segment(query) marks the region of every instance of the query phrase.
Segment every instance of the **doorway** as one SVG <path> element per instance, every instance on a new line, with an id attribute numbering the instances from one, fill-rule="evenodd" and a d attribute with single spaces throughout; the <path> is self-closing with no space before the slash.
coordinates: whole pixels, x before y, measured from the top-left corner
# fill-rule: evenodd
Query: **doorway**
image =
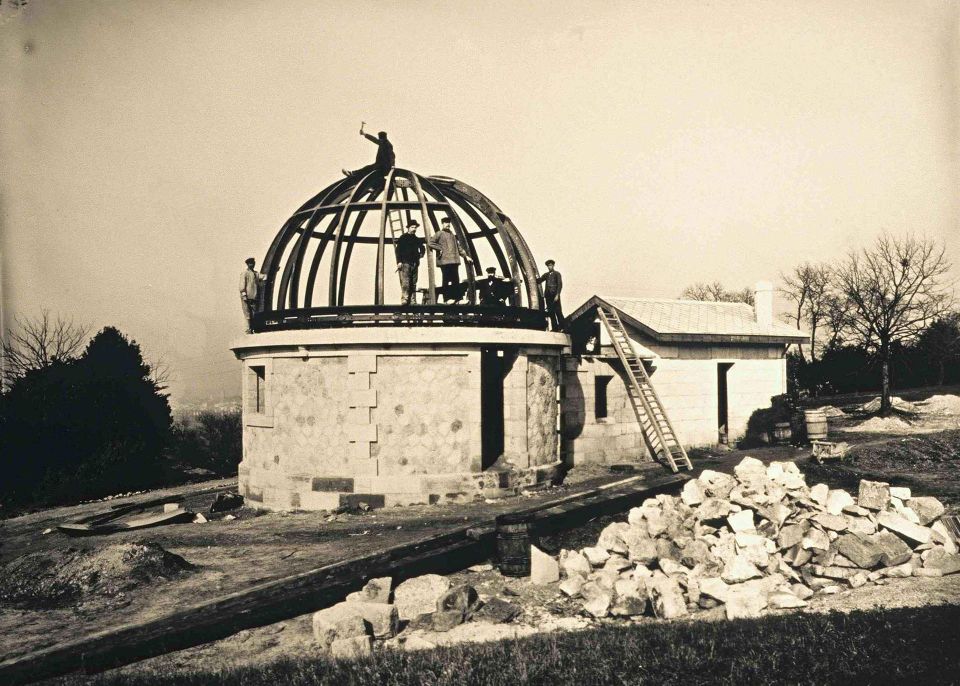
<path id="1" fill-rule="evenodd" d="M 481 469 L 486 470 L 494 464 L 504 452 L 504 400 L 505 350 L 496 348 L 484 347 L 481 351 L 481 382 L 480 386 L 481 398 Z"/>
<path id="2" fill-rule="evenodd" d="M 727 444 L 729 440 L 728 393 L 728 384 L 727 373 L 734 363 L 718 363 L 717 368 L 717 403 L 718 413 L 717 417 L 718 425 L 718 439 L 720 444 Z"/>

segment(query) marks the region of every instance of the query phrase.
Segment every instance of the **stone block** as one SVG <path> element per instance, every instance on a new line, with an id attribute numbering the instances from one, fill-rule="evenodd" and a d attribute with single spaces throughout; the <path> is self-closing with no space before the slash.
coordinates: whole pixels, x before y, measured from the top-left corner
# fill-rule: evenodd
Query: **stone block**
<path id="1" fill-rule="evenodd" d="M 889 490 L 892 498 L 897 498 L 903 501 L 909 500 L 911 497 L 911 489 L 907 487 L 899 487 L 891 486 Z"/>
<path id="2" fill-rule="evenodd" d="M 731 529 L 734 533 L 747 532 L 753 532 L 756 530 L 754 522 L 754 512 L 749 509 L 745 509 L 727 516 L 727 522 Z M 744 458 L 746 460 L 751 458 Z"/>
<path id="3" fill-rule="evenodd" d="M 583 599 L 583 609 L 593 617 L 600 618 L 607 616 L 612 603 L 613 595 L 611 590 L 602 588 L 595 582 L 591 582 L 584 583 L 580 590 L 580 594 Z"/>
<path id="4" fill-rule="evenodd" d="M 445 577 L 434 574 L 429 574 L 413 578 L 403 582 L 394 589 L 394 604 L 398 611 L 400 620 L 408 620 L 423 614 L 436 611 L 437 602 L 450 588 L 450 581 Z"/>
<path id="5" fill-rule="evenodd" d="M 675 579 L 669 578 L 651 579 L 646 586 L 651 605 L 657 617 L 664 619 L 673 619 L 687 614 L 687 607 L 679 584 Z"/>
<path id="6" fill-rule="evenodd" d="M 897 535 L 886 530 L 882 530 L 877 533 L 868 537 L 869 540 L 880 547 L 882 551 L 881 558 L 881 565 L 884 567 L 890 567 L 900 565 L 911 560 L 911 549 Z"/>
<path id="7" fill-rule="evenodd" d="M 314 511 L 319 510 L 336 510 L 339 506 L 339 493 L 317 492 L 300 492 L 300 508 L 306 510 Z"/>
<path id="8" fill-rule="evenodd" d="M 829 491 L 824 507 L 831 514 L 838 515 L 842 514 L 843 508 L 848 506 L 854 504 L 853 498 L 845 491 L 838 489 L 833 489 Z"/>
<path id="9" fill-rule="evenodd" d="M 749 560 L 746 556 L 739 554 L 735 554 L 731 560 L 724 565 L 723 572 L 721 576 L 722 580 L 728 583 L 739 583 L 754 578 L 761 577 L 762 573 Z"/>
<path id="10" fill-rule="evenodd" d="M 944 513 L 945 509 L 941 502 L 937 499 L 933 497 L 917 497 L 908 499 L 906 504 L 909 509 L 916 513 L 920 524 L 926 526 L 937 520 Z"/>
<path id="11" fill-rule="evenodd" d="M 378 428 L 376 424 L 348 424 L 344 426 L 344 432 L 348 441 L 355 442 L 364 442 L 368 443 L 377 441 L 378 437 Z"/>
<path id="12" fill-rule="evenodd" d="M 551 556 L 545 553 L 535 546 L 530 546 L 531 562 L 530 583 L 537 585 L 545 585 L 559 581 L 560 575 L 560 568 L 558 562 Z"/>
<path id="13" fill-rule="evenodd" d="M 889 484 L 884 482 L 877 482 L 866 480 L 861 480 L 859 486 L 858 499 L 857 501 L 859 506 L 876 511 L 882 511 L 889 505 L 891 496 Z"/>
<path id="14" fill-rule="evenodd" d="M 870 539 L 853 534 L 844 534 L 837 539 L 836 544 L 838 552 L 862 569 L 871 569 L 880 564 L 884 551 L 879 545 Z"/>
<path id="15" fill-rule="evenodd" d="M 382 603 L 364 602 L 342 602 L 330 607 L 316 612 L 313 617 L 314 634 L 320 643 L 322 637 L 341 638 L 349 638 L 337 633 L 342 625 L 357 626 L 353 618 L 360 617 L 369 627 L 369 633 L 378 638 L 389 638 L 396 634 L 399 626 L 399 619 L 396 606 Z"/>
<path id="16" fill-rule="evenodd" d="M 349 354 L 347 357 L 347 369 L 348 373 L 375 373 L 377 370 L 377 355 L 373 354 Z"/>
<path id="17" fill-rule="evenodd" d="M 916 544 L 921 544 L 929 542 L 931 537 L 931 529 L 911 522 L 901 516 L 888 512 L 880 512 L 877 519 L 879 525 Z"/>
<path id="18" fill-rule="evenodd" d="M 346 598 L 347 602 L 368 602 L 384 604 L 390 604 L 392 595 L 392 577 L 381 577 L 369 580 L 361 590 L 350 594 Z"/>
<path id="19" fill-rule="evenodd" d="M 577 551 L 562 550 L 559 559 L 559 565 L 564 575 L 568 578 L 580 577 L 585 578 L 589 576 L 592 570 L 592 566 L 584 555 Z"/>

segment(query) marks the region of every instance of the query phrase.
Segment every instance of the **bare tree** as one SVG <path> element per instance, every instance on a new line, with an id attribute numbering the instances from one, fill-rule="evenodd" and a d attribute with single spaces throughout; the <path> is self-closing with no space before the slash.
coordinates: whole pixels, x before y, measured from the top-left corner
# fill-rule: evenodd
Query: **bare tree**
<path id="1" fill-rule="evenodd" d="M 807 262 L 795 267 L 789 274 L 780 274 L 784 285 L 778 290 L 787 298 L 792 301 L 795 307 L 794 311 L 787 315 L 787 319 L 799 329 L 809 326 L 810 338 L 810 361 L 816 361 L 816 338 L 818 329 L 827 317 L 830 300 L 832 296 L 832 267 L 826 263 L 814 264 Z M 802 345 L 798 345 L 801 358 L 805 360 Z"/>
<path id="2" fill-rule="evenodd" d="M 913 236 L 897 237 L 884 234 L 871 247 L 849 253 L 837 270 L 838 286 L 846 300 L 849 311 L 851 330 L 860 343 L 878 351 L 882 366 L 881 414 L 891 410 L 889 372 L 893 343 L 911 341 L 932 322 L 946 313 L 951 303 L 951 292 L 945 280 L 950 268 L 943 243 Z"/>
<path id="3" fill-rule="evenodd" d="M 947 364 L 960 357 L 960 312 L 953 311 L 947 314 L 933 322 L 919 335 L 917 345 L 937 368 L 937 385 L 944 386 Z"/>
<path id="4" fill-rule="evenodd" d="M 15 328 L 8 332 L 0 347 L 0 355 L 2 362 L 4 387 L 7 387 L 30 371 L 46 367 L 57 361 L 65 361 L 76 358 L 82 351 L 89 337 L 89 327 L 77 324 L 71 319 L 52 315 L 44 309 L 39 316 L 33 318 L 17 317 L 15 321 Z"/>
<path id="5" fill-rule="evenodd" d="M 719 282 L 712 283 L 698 282 L 684 289 L 680 297 L 689 300 L 724 302 L 736 302 L 745 303 L 752 306 L 754 302 L 754 292 L 749 288 L 744 288 L 738 291 L 729 291 Z"/>
<path id="6" fill-rule="evenodd" d="M 830 293 L 825 300 L 825 307 L 823 320 L 827 333 L 826 348 L 834 348 L 841 344 L 848 335 L 851 329 L 851 316 L 844 297 L 835 293 Z"/>

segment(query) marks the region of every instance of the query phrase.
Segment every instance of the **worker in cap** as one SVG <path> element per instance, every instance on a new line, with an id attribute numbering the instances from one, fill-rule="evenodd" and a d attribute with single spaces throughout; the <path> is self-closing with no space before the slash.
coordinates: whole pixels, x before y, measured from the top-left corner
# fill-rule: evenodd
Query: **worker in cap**
<path id="1" fill-rule="evenodd" d="M 419 222 L 411 217 L 408 221 L 406 227 L 407 231 L 397 239 L 395 249 L 397 260 L 397 270 L 399 274 L 401 291 L 401 305 L 408 305 L 415 304 L 415 298 L 420 259 L 425 255 L 425 244 L 422 238 L 416 235 L 419 227 Z"/>
<path id="2" fill-rule="evenodd" d="M 442 273 L 442 292 L 445 303 L 458 302 L 462 296 L 460 292 L 459 266 L 461 257 L 469 265 L 473 263 L 471 259 L 464 250 L 451 228 L 451 220 L 449 216 L 445 216 L 442 220 L 441 230 L 432 236 L 428 242 L 427 247 L 437 252 L 437 263 Z"/>
<path id="3" fill-rule="evenodd" d="M 359 134 L 378 146 L 375 162 L 353 172 L 346 170 L 342 170 L 345 176 L 353 176 L 362 177 L 376 170 L 381 176 L 385 176 L 395 165 L 395 155 L 392 144 L 387 137 L 387 132 L 381 130 L 376 137 L 370 134 L 364 132 L 362 125 Z"/>
<path id="4" fill-rule="evenodd" d="M 513 292 L 513 284 L 507 279 L 497 275 L 497 271 L 496 267 L 488 267 L 485 271 L 487 276 L 478 284 L 480 292 L 480 305 L 505 305 L 506 298 Z"/>
<path id="5" fill-rule="evenodd" d="M 560 273 L 555 270 L 555 260 L 549 259 L 544 263 L 548 271 L 537 279 L 538 284 L 544 284 L 544 296 L 546 312 L 550 322 L 552 330 L 557 331 L 561 329 L 563 321 L 563 316 L 560 301 L 560 296 L 563 286 L 562 277 Z"/>
<path id="6" fill-rule="evenodd" d="M 253 317 L 257 310 L 257 303 L 260 292 L 260 287 L 261 277 L 255 270 L 256 259 L 252 257 L 248 257 L 245 261 L 246 267 L 241 275 L 240 286 L 241 303 L 246 323 L 246 333 L 253 333 L 252 324 Z"/>

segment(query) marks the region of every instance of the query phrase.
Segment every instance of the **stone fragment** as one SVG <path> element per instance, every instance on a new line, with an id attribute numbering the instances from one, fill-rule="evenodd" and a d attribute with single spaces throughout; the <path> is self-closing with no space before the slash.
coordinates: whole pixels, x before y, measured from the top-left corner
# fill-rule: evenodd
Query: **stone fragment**
<path id="1" fill-rule="evenodd" d="M 340 633 L 343 627 L 357 627 L 357 617 L 369 627 L 369 631 L 375 638 L 388 638 L 396 634 L 399 624 L 399 619 L 396 606 L 387 604 L 345 601 L 318 611 L 313 616 L 313 625 L 314 635 L 322 646 L 325 640 L 329 642 L 337 638 L 348 638 L 357 634 L 353 633 L 345 635 Z"/>
<path id="2" fill-rule="evenodd" d="M 943 521 L 939 520 L 931 525 L 931 539 L 943 546 L 948 553 L 955 553 L 960 552 L 957 545 Z"/>
<path id="3" fill-rule="evenodd" d="M 438 600 L 450 587 L 450 581 L 445 577 L 433 573 L 412 578 L 399 584 L 394 591 L 394 602 L 401 620 L 409 620 L 421 614 L 432 612 L 436 609 Z"/>
<path id="4" fill-rule="evenodd" d="M 661 559 L 659 562 L 660 569 L 669 576 L 674 576 L 684 574 L 687 572 L 687 568 L 679 563 L 669 559 Z"/>
<path id="5" fill-rule="evenodd" d="M 718 578 L 706 578 L 699 580 L 700 591 L 701 595 L 707 596 L 721 602 L 725 602 L 727 597 L 730 586 Z"/>
<path id="6" fill-rule="evenodd" d="M 726 517 L 729 513 L 733 511 L 731 504 L 728 500 L 715 498 L 708 498 L 698 507 L 695 516 L 699 521 L 708 522 L 717 521 Z"/>
<path id="7" fill-rule="evenodd" d="M 747 456 L 742 459 L 739 464 L 734 467 L 734 473 L 738 481 L 742 482 L 748 482 L 760 476 L 766 477 L 766 467 L 761 461 L 753 457 Z"/>
<path id="8" fill-rule="evenodd" d="M 735 619 L 759 617 L 768 604 L 768 590 L 759 584 L 746 583 L 731 587 L 725 602 L 725 607 L 727 619 Z"/>
<path id="9" fill-rule="evenodd" d="M 841 532 L 847 529 L 847 521 L 842 515 L 838 515 L 827 513 L 817 513 L 810 519 L 825 530 Z"/>
<path id="10" fill-rule="evenodd" d="M 781 550 L 787 549 L 800 544 L 804 536 L 810 527 L 808 522 L 805 520 L 799 524 L 788 525 L 783 527 L 780 531 L 777 537 L 777 545 Z"/>
<path id="11" fill-rule="evenodd" d="M 604 569 L 610 569 L 619 572 L 623 570 L 632 568 L 634 565 L 626 558 L 620 555 L 614 554 L 604 563 Z"/>
<path id="12" fill-rule="evenodd" d="M 427 640 L 421 635 L 417 633 L 413 633 L 409 635 L 401 636 L 399 640 L 403 640 L 401 647 L 405 650 L 410 651 L 423 650 L 427 650 L 436 648 L 436 644 Z"/>
<path id="13" fill-rule="evenodd" d="M 478 610 L 474 611 L 470 621 L 479 622 L 506 623 L 512 621 L 522 613 L 522 609 L 517 605 L 504 600 L 498 597 L 492 597 L 483 604 Z"/>
<path id="14" fill-rule="evenodd" d="M 920 525 L 921 521 L 919 515 L 913 510 L 904 506 L 898 501 L 894 502 L 892 500 L 892 509 L 896 514 L 913 523 Z"/>
<path id="15" fill-rule="evenodd" d="M 863 535 L 868 535 L 876 532 L 876 524 L 867 517 L 844 515 L 847 525 L 847 530 L 852 533 Z"/>
<path id="16" fill-rule="evenodd" d="M 754 522 L 754 512 L 748 508 L 739 512 L 732 514 L 727 517 L 727 522 L 731 529 L 734 533 L 745 532 L 755 532 L 756 528 Z M 753 458 L 744 458 L 748 460 Z"/>
<path id="17" fill-rule="evenodd" d="M 825 578 L 841 580 L 850 578 L 859 572 L 854 568 L 831 566 L 826 567 L 819 565 L 814 565 L 812 570 L 814 574 Z"/>
<path id="18" fill-rule="evenodd" d="M 851 577 L 847 579 L 848 582 L 852 588 L 857 588 L 864 585 L 868 582 L 868 577 L 867 572 L 861 570 L 856 573 Z"/>
<path id="19" fill-rule="evenodd" d="M 739 554 L 734 556 L 730 563 L 725 565 L 721 578 L 728 583 L 739 583 L 754 578 L 762 576 L 762 573 L 744 556 Z"/>
<path id="20" fill-rule="evenodd" d="M 612 594 L 610 590 L 604 589 L 594 582 L 588 582 L 582 586 L 580 593 L 584 601 L 583 608 L 587 613 L 595 617 L 600 618 L 607 616 L 612 600 Z"/>
<path id="21" fill-rule="evenodd" d="M 865 517 L 870 514 L 870 510 L 868 510 L 855 504 L 845 506 L 842 510 L 842 513 L 848 515 L 852 515 L 860 517 Z"/>
<path id="22" fill-rule="evenodd" d="M 911 489 L 907 487 L 899 487 L 891 486 L 889 489 L 892 498 L 897 498 L 903 501 L 909 500 L 911 497 Z"/>
<path id="23" fill-rule="evenodd" d="M 653 579 L 647 587 L 650 602 L 656 616 L 662 619 L 673 619 L 687 614 L 686 603 L 679 585 L 674 578 Z"/>
<path id="24" fill-rule="evenodd" d="M 944 553 L 933 558 L 929 558 L 925 564 L 926 567 L 939 569 L 943 575 L 948 575 L 960 572 L 960 555 L 948 553 Z"/>
<path id="25" fill-rule="evenodd" d="M 601 569 L 592 573 L 589 579 L 605 590 L 612 590 L 616 581 L 619 580 L 619 574 L 613 570 Z"/>
<path id="26" fill-rule="evenodd" d="M 610 609 L 610 614 L 617 616 L 634 616 L 643 614 L 646 610 L 647 602 L 646 596 L 641 596 L 639 590 L 638 585 L 634 582 L 627 580 L 620 580 L 615 584 L 614 593 L 614 601 Z"/>
<path id="27" fill-rule="evenodd" d="M 845 491 L 837 489 L 829 491 L 824 507 L 830 514 L 841 515 L 843 508 L 854 503 L 853 498 Z"/>
<path id="28" fill-rule="evenodd" d="M 839 593 L 843 591 L 843 588 L 837 585 L 828 585 L 820 589 L 821 594 L 830 595 Z"/>
<path id="29" fill-rule="evenodd" d="M 887 508 L 890 503 L 891 494 L 889 484 L 885 482 L 878 482 L 866 480 L 860 480 L 859 489 L 857 502 L 861 507 L 876 511 L 881 511 Z"/>
<path id="30" fill-rule="evenodd" d="M 933 497 L 926 496 L 920 497 L 910 498 L 906 504 L 908 508 L 917 514 L 921 525 L 926 526 L 930 524 L 941 517 L 946 510 L 939 500 Z"/>
<path id="31" fill-rule="evenodd" d="M 829 536 L 821 530 L 814 528 L 810 528 L 801 541 L 801 547 L 808 550 L 819 550 L 824 551 L 829 549 L 830 545 Z"/>
<path id="32" fill-rule="evenodd" d="M 657 547 L 654 541 L 648 537 L 644 537 L 630 544 L 628 550 L 628 558 L 632 561 L 645 566 L 650 565 L 658 559 Z"/>
<path id="33" fill-rule="evenodd" d="M 884 551 L 877 543 L 867 538 L 853 534 L 844 534 L 837 539 L 836 546 L 838 552 L 858 566 L 864 569 L 871 569 L 880 564 Z"/>
<path id="34" fill-rule="evenodd" d="M 586 583 L 585 579 L 577 575 L 575 575 L 566 579 L 559 584 L 559 590 L 569 597 L 574 597 L 580 594 L 581 587 Z"/>
<path id="35" fill-rule="evenodd" d="M 369 580 L 365 586 L 359 591 L 349 594 L 346 599 L 349 602 L 361 602 L 390 603 L 391 597 L 392 577 L 381 577 Z"/>
<path id="36" fill-rule="evenodd" d="M 592 568 L 589 562 L 580 552 L 576 551 L 562 550 L 560 556 L 559 565 L 564 574 L 569 578 L 576 576 L 581 576 L 585 578 L 591 573 Z"/>
<path id="37" fill-rule="evenodd" d="M 664 538 L 655 540 L 655 544 L 657 552 L 657 557 L 660 559 L 670 559 L 679 562 L 682 556 L 679 548 L 672 540 Z"/>
<path id="38" fill-rule="evenodd" d="M 580 551 L 590 564 L 593 567 L 600 567 L 609 559 L 610 555 L 608 551 L 601 547 L 586 547 Z"/>
<path id="39" fill-rule="evenodd" d="M 441 596 L 437 601 L 435 608 L 437 612 L 455 611 L 461 613 L 466 620 L 477 605 L 479 600 L 477 592 L 471 585 L 463 584 L 450 589 Z"/>
<path id="40" fill-rule="evenodd" d="M 730 475 L 710 470 L 704 470 L 697 479 L 704 491 L 705 495 L 709 498 L 714 498 L 725 499 L 737 484 L 736 479 Z"/>
<path id="41" fill-rule="evenodd" d="M 313 633 L 317 643 L 322 650 L 328 651 L 335 640 L 361 636 L 365 637 L 369 635 L 369 629 L 367 624 L 359 614 L 332 615 L 317 617 L 315 613 L 313 620 Z"/>
<path id="42" fill-rule="evenodd" d="M 818 505 L 825 506 L 829 492 L 829 488 L 826 484 L 820 483 L 813 486 L 810 490 L 810 499 Z"/>
<path id="43" fill-rule="evenodd" d="M 547 554 L 535 546 L 530 546 L 531 561 L 530 574 L 530 582 L 535 585 L 545 585 L 559 581 L 560 575 L 560 568 L 558 562 L 551 556 Z"/>
<path id="44" fill-rule="evenodd" d="M 768 599 L 768 605 L 773 608 L 778 609 L 788 609 L 799 608 L 807 606 L 807 602 L 788 592 L 779 591 L 769 594 Z"/>
<path id="45" fill-rule="evenodd" d="M 681 556 L 681 562 L 685 565 L 692 568 L 699 564 L 704 562 L 710 557 L 710 553 L 708 545 L 705 541 L 698 539 L 690 542 L 683 548 Z"/>
<path id="46" fill-rule="evenodd" d="M 944 570 L 939 568 L 914 568 L 913 575 L 919 577 L 940 577 L 944 575 Z"/>
<path id="47" fill-rule="evenodd" d="M 889 512 L 880 512 L 877 517 L 878 524 L 882 527 L 891 531 L 904 538 L 917 544 L 921 544 L 929 542 L 931 537 L 931 530 L 921 525 L 915 524 L 900 516 Z"/>
<path id="48" fill-rule="evenodd" d="M 902 564 L 886 568 L 880 571 L 884 577 L 895 578 L 906 578 L 912 576 L 914 569 L 913 563 L 908 561 Z"/>
<path id="49" fill-rule="evenodd" d="M 703 502 L 706 497 L 698 480 L 690 480 L 685 483 L 680 496 L 683 503 L 689 506 L 696 506 Z"/>
<path id="50" fill-rule="evenodd" d="M 884 567 L 890 567 L 900 565 L 911 560 L 911 550 L 902 539 L 890 531 L 883 530 L 866 538 L 881 548 L 882 551 L 880 564 Z"/>
<path id="51" fill-rule="evenodd" d="M 814 595 L 813 591 L 802 583 L 795 583 L 790 586 L 790 592 L 798 598 L 802 600 L 807 600 Z"/>
<path id="52" fill-rule="evenodd" d="M 809 562 L 812 557 L 812 552 L 798 544 L 798 545 L 792 547 L 783 553 L 783 558 L 786 563 L 795 568 L 801 567 Z"/>
<path id="53" fill-rule="evenodd" d="M 455 609 L 447 610 L 437 611 L 429 615 L 429 626 L 419 627 L 427 630 L 437 632 L 447 632 L 465 622 L 465 616 L 463 612 Z"/>
<path id="54" fill-rule="evenodd" d="M 349 638 L 337 639 L 332 642 L 329 649 L 332 657 L 339 659 L 353 659 L 372 654 L 372 638 L 369 636 L 356 636 Z"/>
<path id="55" fill-rule="evenodd" d="M 598 538 L 597 547 L 603 548 L 611 553 L 617 553 L 626 554 L 627 548 L 623 540 L 622 535 L 631 529 L 628 523 L 616 522 L 605 527 Z"/>

